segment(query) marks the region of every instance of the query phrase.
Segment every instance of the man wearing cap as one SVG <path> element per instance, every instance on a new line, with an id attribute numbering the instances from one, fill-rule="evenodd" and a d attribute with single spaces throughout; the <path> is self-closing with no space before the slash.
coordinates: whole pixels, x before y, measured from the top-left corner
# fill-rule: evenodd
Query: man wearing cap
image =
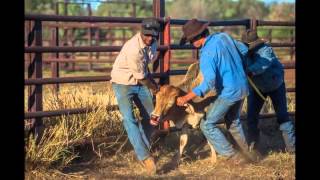
<path id="1" fill-rule="evenodd" d="M 133 147 L 138 158 L 145 167 L 148 173 L 155 174 L 156 170 L 156 166 L 153 158 L 150 153 L 150 136 L 154 128 L 149 124 L 150 114 L 153 110 L 154 106 L 151 92 L 155 94 L 158 88 L 148 69 L 148 63 L 154 58 L 157 47 L 157 40 L 160 29 L 160 23 L 154 18 L 147 18 L 142 21 L 142 30 L 131 38 L 124 44 L 113 65 L 111 73 L 111 79 L 112 87 L 116 97 L 121 115 L 122 115 L 124 127 L 128 135 L 129 140 Z M 142 120 L 138 120 L 134 115 L 133 106 L 133 102 L 138 107 Z"/>
<path id="2" fill-rule="evenodd" d="M 232 37 L 225 33 L 215 33 L 210 35 L 207 27 L 210 23 L 203 23 L 195 19 L 192 19 L 185 24 L 182 29 L 183 33 L 180 43 L 181 45 L 189 42 L 197 48 L 201 47 L 200 52 L 200 71 L 203 75 L 203 82 L 184 96 L 177 98 L 177 105 L 181 106 L 190 100 L 197 96 L 203 96 L 207 93 L 212 90 L 217 92 L 217 99 L 211 103 L 207 111 L 206 118 L 201 120 L 200 127 L 206 138 L 219 154 L 226 157 L 237 164 L 245 162 L 250 159 L 245 159 L 232 145 L 218 127 L 218 126 L 224 119 L 230 132 L 233 136 L 237 135 L 238 139 L 236 139 L 238 144 L 244 145 L 243 151 L 246 151 L 248 147 L 246 143 L 241 122 L 240 121 L 240 114 L 243 102 L 249 91 L 247 79 L 243 66 L 242 56 L 246 55 L 248 48 L 242 43 L 233 39 Z"/>
<path id="3" fill-rule="evenodd" d="M 265 97 L 269 96 L 271 98 L 273 106 L 275 110 L 280 129 L 282 133 L 286 147 L 289 152 L 295 152 L 295 132 L 293 122 L 289 117 L 287 110 L 286 91 L 284 79 L 284 71 L 282 65 L 276 56 L 271 46 L 269 45 L 263 40 L 258 37 L 256 30 L 247 30 L 242 36 L 242 41 L 249 47 L 249 51 L 247 61 L 247 73 L 260 93 Z M 250 87 L 249 91 L 250 91 L 248 98 L 248 111 L 247 115 L 248 131 L 248 141 L 256 150 L 259 140 L 259 136 L 260 132 L 258 128 L 258 120 L 260 111 L 264 103 L 264 101 L 259 95 L 257 91 Z"/>

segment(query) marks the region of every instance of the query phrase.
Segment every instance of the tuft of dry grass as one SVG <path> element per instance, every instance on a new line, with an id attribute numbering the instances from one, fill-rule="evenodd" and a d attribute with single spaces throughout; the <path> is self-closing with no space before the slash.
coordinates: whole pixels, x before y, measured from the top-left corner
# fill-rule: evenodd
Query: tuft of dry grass
<path id="1" fill-rule="evenodd" d="M 34 169 L 38 168 L 39 166 L 48 167 L 54 165 L 59 168 L 62 168 L 68 165 L 74 159 L 78 156 L 78 152 L 76 152 L 74 147 L 79 140 L 87 139 L 95 137 L 103 137 L 115 132 L 121 132 L 122 127 L 121 126 L 120 113 L 116 111 L 111 112 L 107 107 L 116 103 L 114 96 L 109 87 L 106 92 L 95 92 L 91 86 L 79 86 L 76 88 L 67 87 L 61 88 L 59 92 L 55 93 L 53 89 L 49 89 L 44 100 L 44 110 L 51 110 L 66 109 L 73 108 L 90 107 L 95 109 L 94 111 L 83 114 L 72 115 L 68 116 L 62 116 L 44 119 L 45 130 L 43 136 L 38 144 L 35 143 L 35 138 L 32 136 L 25 138 L 27 143 L 25 148 L 26 156 L 25 156 L 27 168 Z"/>
<path id="2" fill-rule="evenodd" d="M 26 169 L 26 179 L 105 179 L 105 177 L 112 179 L 195 179 L 203 178 L 218 179 L 294 179 L 295 171 L 295 161 L 294 156 L 286 153 L 272 153 L 265 159 L 259 163 L 239 167 L 233 166 L 223 158 L 219 157 L 217 164 L 211 165 L 209 157 L 202 157 L 188 158 L 177 168 L 163 174 L 159 174 L 154 177 L 149 177 L 144 173 L 144 169 L 137 160 L 131 146 L 128 142 L 124 143 L 120 138 L 125 134 L 121 124 L 121 116 L 119 111 L 109 111 L 108 106 L 117 104 L 115 97 L 109 84 L 101 83 L 93 84 L 61 85 L 59 93 L 55 93 L 53 89 L 49 86 L 44 88 L 44 110 L 53 110 L 75 108 L 88 107 L 95 108 L 95 111 L 89 113 L 58 117 L 44 118 L 44 123 L 46 128 L 43 137 L 38 145 L 35 144 L 34 137 L 25 137 L 26 143 L 25 149 Z M 85 139 L 114 136 L 116 137 L 111 141 L 93 145 L 92 150 L 99 156 L 99 160 L 89 164 L 79 170 L 74 170 L 63 174 L 61 170 L 67 167 L 71 169 L 79 169 L 77 163 L 71 163 L 81 155 L 76 143 Z M 171 160 L 174 152 L 165 148 L 164 151 L 158 155 L 158 166 L 161 168 Z M 288 106 L 288 111 L 295 111 L 295 98 L 294 94 L 287 94 Z M 269 97 L 267 102 L 263 108 L 263 113 L 270 113 L 274 111 Z M 119 151 L 113 156 L 109 155 L 105 156 L 105 152 L 115 148 Z M 246 113 L 246 104 L 244 102 L 243 113 Z"/>

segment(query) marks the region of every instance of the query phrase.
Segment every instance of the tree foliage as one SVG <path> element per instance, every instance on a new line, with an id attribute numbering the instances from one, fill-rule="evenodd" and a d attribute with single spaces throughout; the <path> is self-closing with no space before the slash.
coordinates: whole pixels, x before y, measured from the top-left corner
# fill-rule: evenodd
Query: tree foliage
<path id="1" fill-rule="evenodd" d="M 184 0 L 167 0 L 165 3 L 166 16 L 170 16 L 172 18 L 186 19 L 195 18 L 201 19 L 222 20 L 249 18 L 256 17 L 257 19 L 278 20 L 295 20 L 295 3 L 278 3 L 266 4 L 260 0 Z M 55 2 L 63 2 L 65 1 L 74 2 L 91 3 L 92 14 L 98 16 L 108 16 L 129 17 L 134 15 L 137 17 L 148 17 L 153 16 L 152 0 L 135 0 L 136 6 L 134 7 L 132 3 L 99 3 L 97 8 L 93 8 L 93 4 L 97 3 L 90 0 L 25 0 L 25 13 L 55 14 Z M 68 15 L 88 15 L 87 5 L 75 4 L 70 4 L 68 7 Z M 65 10 L 64 3 L 59 4 L 59 14 L 64 14 Z"/>

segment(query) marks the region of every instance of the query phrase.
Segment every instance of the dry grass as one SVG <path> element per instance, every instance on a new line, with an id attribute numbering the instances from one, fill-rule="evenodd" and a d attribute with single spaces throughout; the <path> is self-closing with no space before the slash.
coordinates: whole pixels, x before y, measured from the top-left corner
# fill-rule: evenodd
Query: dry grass
<path id="1" fill-rule="evenodd" d="M 74 171 L 68 173 L 64 173 L 55 170 L 47 171 L 34 171 L 28 172 L 29 179 L 37 178 L 46 179 L 224 179 L 228 180 L 241 179 L 283 179 L 288 180 L 295 179 L 295 156 L 287 153 L 270 153 L 267 157 L 257 164 L 234 165 L 222 157 L 218 157 L 218 161 L 216 164 L 212 164 L 209 156 L 202 156 L 197 154 L 190 158 L 185 158 L 183 162 L 177 167 L 170 166 L 170 162 L 175 153 L 171 150 L 165 149 L 160 152 L 156 153 L 158 158 L 157 162 L 158 174 L 152 177 L 146 174 L 144 169 L 138 161 L 136 160 L 135 155 L 132 151 L 115 156 L 104 158 L 89 165 L 73 167 Z M 206 146 L 204 152 L 209 154 L 209 147 Z M 165 173 L 160 171 L 165 169 Z"/>
<path id="2" fill-rule="evenodd" d="M 35 145 L 35 140 L 33 136 L 27 137 L 26 152 L 26 163 L 28 168 L 35 169 L 41 166 L 49 167 L 53 165 L 58 168 L 62 168 L 68 165 L 71 161 L 77 157 L 78 153 L 74 149 L 74 144 L 80 140 L 96 137 L 101 137 L 106 136 L 111 133 L 122 131 L 120 116 L 119 111 L 110 111 L 107 107 L 116 103 L 112 92 L 110 94 L 110 86 L 105 93 L 94 91 L 92 87 L 88 86 L 79 86 L 75 88 L 66 86 L 60 89 L 58 95 L 50 87 L 44 99 L 44 110 L 51 110 L 75 108 L 86 107 L 91 107 L 95 109 L 93 112 L 82 114 L 49 118 L 44 118 L 44 123 L 46 128 L 39 144 Z"/>
<path id="3" fill-rule="evenodd" d="M 146 175 L 143 168 L 137 160 L 130 144 L 119 140 L 123 136 L 123 132 L 120 115 L 118 111 L 109 111 L 107 106 L 117 104 L 109 83 L 93 83 L 91 84 L 61 85 L 59 94 L 55 94 L 50 86 L 45 86 L 44 91 L 44 110 L 53 110 L 71 108 L 91 107 L 96 108 L 96 111 L 84 114 L 47 118 L 44 119 L 46 130 L 42 139 L 37 146 L 32 136 L 25 140 L 29 142 L 25 147 L 26 153 L 26 179 L 154 179 L 238 179 L 295 179 L 295 162 L 294 155 L 290 155 L 286 153 L 272 153 L 265 159 L 258 164 L 241 166 L 234 166 L 219 156 L 218 163 L 214 165 L 210 164 L 209 156 L 197 155 L 188 158 L 188 155 L 178 168 L 170 170 L 166 173 L 160 174 L 152 178 Z M 116 138 L 109 142 L 80 147 L 73 143 L 81 140 L 114 135 L 116 131 Z M 159 152 L 154 153 L 158 156 L 158 163 L 159 168 L 166 167 L 172 159 L 175 149 L 166 148 Z M 294 95 L 288 94 L 288 105 L 289 111 L 295 111 L 295 99 Z M 262 111 L 269 113 L 274 111 L 269 99 Z M 171 83 L 179 82 L 178 78 L 172 78 Z M 210 152 L 207 146 L 204 150 L 206 155 Z M 246 110 L 246 103 L 244 103 L 244 113 Z M 89 160 L 83 160 L 87 155 Z M 87 147 L 88 151 L 82 152 Z"/>

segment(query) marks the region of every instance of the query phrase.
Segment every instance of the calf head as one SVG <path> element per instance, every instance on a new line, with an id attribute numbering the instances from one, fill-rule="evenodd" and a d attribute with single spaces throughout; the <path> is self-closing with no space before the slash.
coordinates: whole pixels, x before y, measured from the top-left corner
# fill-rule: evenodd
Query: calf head
<path id="1" fill-rule="evenodd" d="M 185 94 L 180 88 L 175 87 L 171 85 L 164 85 L 162 86 L 161 86 L 159 91 L 156 95 L 156 102 L 154 110 L 151 114 L 151 118 L 154 120 L 159 121 L 161 117 L 162 118 L 167 118 L 170 120 L 179 128 L 186 122 L 192 126 L 194 128 L 196 128 L 199 123 L 201 118 L 202 118 L 204 113 L 199 113 L 195 112 L 194 107 L 190 104 L 186 104 L 186 107 L 180 107 L 176 105 L 176 98 Z"/>
<path id="2" fill-rule="evenodd" d="M 182 91 L 180 89 L 170 85 L 162 85 L 156 95 L 156 102 L 155 107 L 152 113 L 151 112 L 151 116 L 159 118 L 167 114 L 170 109 L 175 105 L 177 97 L 181 95 Z"/>

